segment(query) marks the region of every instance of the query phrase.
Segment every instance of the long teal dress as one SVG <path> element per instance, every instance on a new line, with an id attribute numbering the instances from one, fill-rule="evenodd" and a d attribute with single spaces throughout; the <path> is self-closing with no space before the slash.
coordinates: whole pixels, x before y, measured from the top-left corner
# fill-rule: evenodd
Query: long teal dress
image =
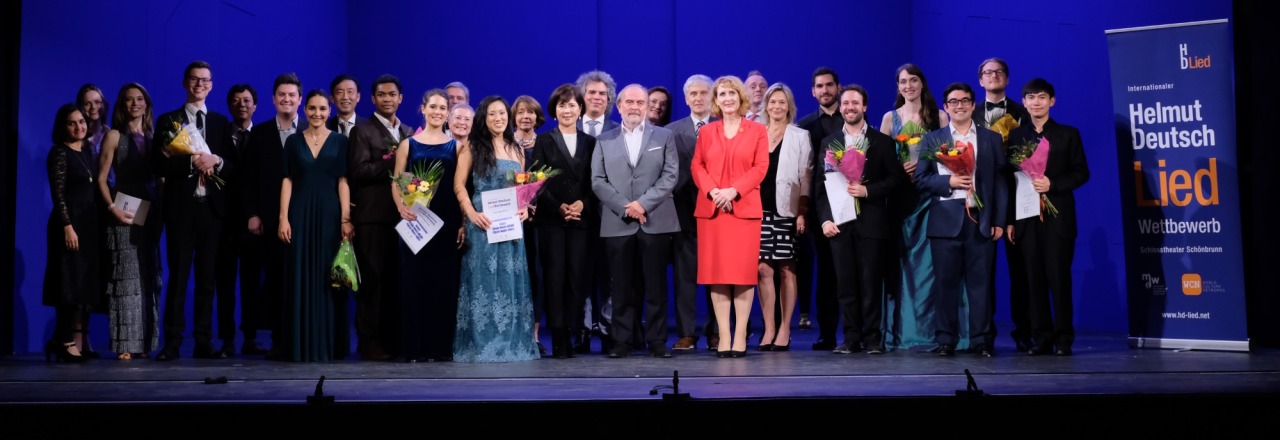
<path id="1" fill-rule="evenodd" d="M 289 360 L 304 362 L 326 362 L 334 357 L 335 319 L 334 313 L 335 301 L 340 299 L 332 285 L 330 277 L 331 268 L 341 240 L 341 215 L 338 192 L 338 181 L 345 175 L 349 143 L 345 136 L 330 134 L 314 158 L 301 131 L 288 137 L 284 146 L 284 175 L 292 180 L 292 190 L 287 214 L 293 232 L 287 260 L 285 309 L 281 328 L 287 341 L 284 347 Z"/>
<path id="2" fill-rule="evenodd" d="M 465 245 L 462 263 L 453 361 L 458 362 L 503 362 L 533 360 L 540 357 L 532 336 L 533 310 L 524 240 L 517 240 L 488 244 L 486 231 L 465 220 Z M 473 186 L 472 203 L 477 211 L 482 211 L 480 192 L 508 187 L 505 177 L 506 173 L 523 171 L 523 165 L 517 161 L 498 159 L 496 168 L 483 176 L 471 175 Z"/>
<path id="3" fill-rule="evenodd" d="M 910 208 L 902 224 L 902 234 L 903 240 L 899 255 L 901 266 L 901 286 L 898 295 L 886 295 L 884 310 L 886 343 L 893 347 L 905 348 L 935 344 L 935 316 L 936 302 L 932 293 L 935 279 L 930 243 L 927 237 L 928 209 L 933 197 L 912 187 L 908 193 L 915 197 L 914 204 Z M 956 348 L 963 349 L 968 347 L 967 320 L 967 305 L 962 299 L 959 325 L 961 330 Z M 893 111 L 891 136 L 896 137 L 903 129 L 903 122 L 896 111 Z M 916 166 L 929 166 L 933 163 L 922 160 Z"/>

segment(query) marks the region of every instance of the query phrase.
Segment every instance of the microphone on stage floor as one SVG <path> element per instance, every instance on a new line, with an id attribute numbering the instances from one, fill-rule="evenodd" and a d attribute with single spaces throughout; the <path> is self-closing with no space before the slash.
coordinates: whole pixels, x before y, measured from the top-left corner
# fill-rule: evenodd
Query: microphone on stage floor
<path id="1" fill-rule="evenodd" d="M 678 370 L 674 370 L 673 373 L 672 386 L 662 385 L 656 386 L 651 389 L 649 393 L 651 395 L 657 395 L 659 389 L 672 389 L 672 393 L 663 394 L 663 400 L 675 400 L 679 401 L 688 400 L 690 397 L 689 393 L 681 393 L 679 390 L 679 379 Z"/>
<path id="2" fill-rule="evenodd" d="M 323 391 L 323 385 L 326 377 L 322 375 L 315 387 L 314 394 L 306 397 L 307 404 L 329 404 L 334 402 L 335 400 L 334 396 L 330 395 L 325 395 Z"/>
<path id="3" fill-rule="evenodd" d="M 965 368 L 964 372 L 967 379 L 966 390 L 956 390 L 956 395 L 959 397 L 980 397 L 985 395 L 983 391 L 977 387 L 975 380 L 969 369 Z"/>

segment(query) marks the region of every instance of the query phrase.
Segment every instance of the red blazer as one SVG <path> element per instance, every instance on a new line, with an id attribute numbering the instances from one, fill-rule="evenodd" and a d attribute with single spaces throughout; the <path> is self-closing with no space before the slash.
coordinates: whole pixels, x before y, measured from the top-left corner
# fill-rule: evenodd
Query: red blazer
<path id="1" fill-rule="evenodd" d="M 709 195 L 710 189 L 734 187 L 739 195 L 733 206 L 732 216 L 745 219 L 759 219 L 763 217 L 762 205 L 759 188 L 769 169 L 769 154 L 767 142 L 767 131 L 764 125 L 743 118 L 736 136 L 732 139 L 725 139 L 723 120 L 709 123 L 700 129 L 691 166 L 692 177 L 699 191 L 694 213 L 696 218 L 710 218 L 716 215 L 717 210 Z"/>

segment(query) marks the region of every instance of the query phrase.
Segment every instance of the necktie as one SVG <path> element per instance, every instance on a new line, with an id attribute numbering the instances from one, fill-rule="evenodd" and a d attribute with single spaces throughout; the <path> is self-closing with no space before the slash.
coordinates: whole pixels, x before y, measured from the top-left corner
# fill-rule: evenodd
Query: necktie
<path id="1" fill-rule="evenodd" d="M 197 116 L 196 123 L 196 128 L 200 131 L 202 136 L 206 134 L 204 128 L 205 128 L 204 119 L 204 111 L 197 111 L 196 116 Z"/>
<path id="2" fill-rule="evenodd" d="M 985 105 L 986 110 L 991 110 L 997 108 L 1003 109 L 1007 107 L 1005 101 L 1001 101 L 997 103 L 990 102 L 986 102 Z"/>
<path id="3" fill-rule="evenodd" d="M 340 123 L 340 134 L 345 135 L 343 136 L 348 135 L 350 128 L 350 127 L 349 123 L 344 121 Z"/>
<path id="4" fill-rule="evenodd" d="M 594 137 L 599 134 L 599 130 L 597 126 L 600 124 L 599 121 L 591 120 L 587 120 L 588 128 L 588 134 Z"/>
<path id="5" fill-rule="evenodd" d="M 704 124 L 705 126 L 705 122 L 701 121 L 695 123 L 695 137 L 697 137 L 700 131 L 700 129 Z"/>

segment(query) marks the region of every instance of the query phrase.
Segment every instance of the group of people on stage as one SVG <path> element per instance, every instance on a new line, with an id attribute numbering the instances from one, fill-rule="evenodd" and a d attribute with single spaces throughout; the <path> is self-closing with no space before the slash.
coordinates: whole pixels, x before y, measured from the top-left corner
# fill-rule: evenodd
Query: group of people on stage
<path id="1" fill-rule="evenodd" d="M 994 57 L 978 65 L 982 97 L 963 81 L 945 87 L 940 109 L 920 68 L 909 63 L 896 70 L 897 98 L 877 128 L 867 120 L 868 92 L 824 67 L 813 72 L 811 91 L 820 108 L 799 120 L 792 88 L 751 71 L 746 77 L 691 75 L 680 90 L 691 114 L 672 121 L 673 90 L 632 84 L 620 87 L 605 71 L 590 71 L 552 91 L 544 107 L 532 96 L 485 98 L 471 108 L 468 88 L 459 81 L 421 95 L 421 126 L 396 117 L 405 95 L 399 78 L 385 74 L 364 87 L 354 76 L 338 75 L 326 90 L 306 90 L 294 73 L 277 76 L 269 95 L 275 116 L 254 123 L 259 93 L 247 84 L 233 85 L 226 94 L 229 118 L 208 108 L 214 73 L 209 63 L 194 61 L 182 72 L 186 103 L 154 119 L 152 99 L 140 83 L 121 86 L 112 107 L 99 87 L 87 85 L 55 117 L 47 168 L 52 198 L 43 302 L 57 310 L 53 337 L 45 347 L 46 359 L 77 363 L 98 355 L 88 346 L 89 313 L 107 312 L 111 351 L 120 359 L 176 360 L 187 328 L 184 309 L 194 269 L 194 358 L 219 359 L 235 355 L 237 291 L 244 354 L 291 361 L 343 360 L 350 352 L 349 290 L 334 284 L 332 266 L 341 242 L 350 240 L 360 273 L 354 314 L 358 356 L 366 360 L 497 362 L 570 357 L 591 351 L 593 337 L 610 359 L 641 351 L 663 358 L 704 346 L 721 358 L 744 357 L 751 342 L 758 351 L 789 351 L 797 304 L 802 327 L 809 325 L 809 292 L 814 290 L 819 338 L 811 348 L 843 354 L 929 344 L 942 356 L 961 350 L 994 355 L 995 248 L 1004 239 L 1008 257 L 1013 337 L 1020 352 L 1069 355 L 1073 341 L 1071 267 L 1076 233 L 1074 191 L 1090 177 L 1078 131 L 1049 118 L 1055 88 L 1042 78 L 1031 79 L 1021 90 L 1022 105 L 1006 96 L 1008 64 Z M 517 209 L 524 239 L 490 243 L 481 192 L 511 187 L 514 176 L 536 165 L 557 170 L 527 209 Z M 427 207 L 443 223 L 439 232 L 417 253 L 402 241 L 395 225 L 417 217 L 390 176 L 442 164 L 441 187 Z M 1007 154 L 1044 138 L 1049 148 L 1044 175 L 1022 176 Z M 974 169 L 960 173 L 934 157 L 939 147 L 969 149 Z M 1016 219 L 1016 200 L 1032 193 L 1057 209 L 1051 213 Z M 757 340 L 748 341 L 748 319 L 757 295 L 764 327 Z M 208 150 L 188 151 L 172 147 L 184 131 L 205 141 Z M 700 332 L 696 321 L 699 285 L 705 285 L 710 315 Z M 841 156 L 864 160 L 860 179 L 842 176 Z M 370 93 L 375 112 L 366 118 L 354 112 L 362 93 Z M 548 351 L 537 337 L 543 317 L 552 338 Z M 164 236 L 168 277 L 162 282 L 160 239 Z M 260 330 L 270 331 L 270 348 L 258 345 Z M 137 199 L 150 206 L 141 211 L 120 201 Z M 668 298 L 667 265 L 672 266 L 674 293 Z"/>

